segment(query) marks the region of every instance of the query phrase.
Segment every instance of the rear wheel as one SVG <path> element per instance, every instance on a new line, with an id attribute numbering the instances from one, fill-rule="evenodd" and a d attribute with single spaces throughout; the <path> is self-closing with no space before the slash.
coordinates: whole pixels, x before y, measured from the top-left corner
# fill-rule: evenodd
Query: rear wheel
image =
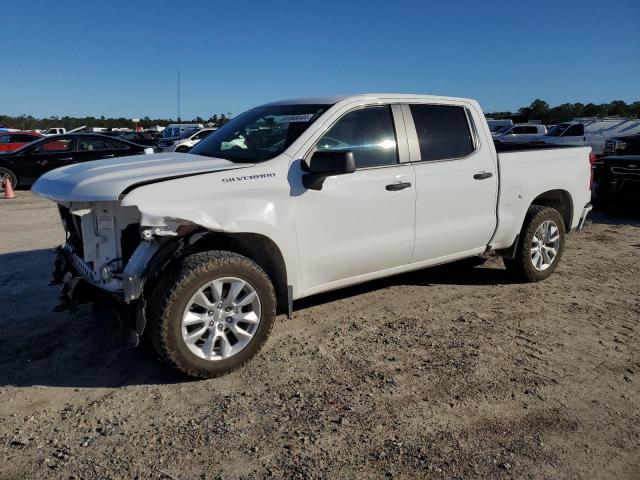
<path id="1" fill-rule="evenodd" d="M 558 211 L 550 207 L 536 206 L 531 206 L 528 211 L 518 242 L 516 253 L 514 259 L 504 259 L 505 267 L 519 279 L 528 282 L 537 282 L 550 276 L 557 267 L 564 249 L 565 239 L 564 221 Z"/>
<path id="2" fill-rule="evenodd" d="M 10 170 L 4 167 L 0 167 L 0 192 L 5 192 L 5 183 L 7 180 L 11 181 L 11 184 L 14 189 L 18 186 L 18 181 L 16 175 Z"/>
<path id="3" fill-rule="evenodd" d="M 250 259 L 231 252 L 215 251 L 194 254 L 182 259 L 168 270 L 154 290 L 154 297 L 151 302 L 152 339 L 155 349 L 163 360 L 178 371 L 191 377 L 210 378 L 227 373 L 241 366 L 256 354 L 266 340 L 274 323 L 276 304 L 274 289 L 266 273 Z"/>

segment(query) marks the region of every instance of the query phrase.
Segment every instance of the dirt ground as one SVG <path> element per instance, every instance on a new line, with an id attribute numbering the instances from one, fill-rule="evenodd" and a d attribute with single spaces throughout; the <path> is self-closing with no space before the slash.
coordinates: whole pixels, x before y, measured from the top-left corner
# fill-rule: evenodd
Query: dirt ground
<path id="1" fill-rule="evenodd" d="M 293 320 L 280 316 L 264 349 L 244 369 L 212 381 L 187 381 L 167 371 L 157 360 L 127 346 L 124 333 L 111 323 L 101 322 L 84 307 L 72 314 L 51 312 L 58 299 L 57 287 L 48 287 L 54 248 L 64 237 L 53 205 L 20 191 L 16 200 L 0 200 L 0 479 L 44 478 L 94 479 L 381 478 L 628 478 L 640 477 L 640 221 L 598 214 L 582 233 L 570 235 L 562 263 L 554 275 L 540 284 L 513 284 L 497 258 L 463 262 L 386 279 L 297 302 Z"/>

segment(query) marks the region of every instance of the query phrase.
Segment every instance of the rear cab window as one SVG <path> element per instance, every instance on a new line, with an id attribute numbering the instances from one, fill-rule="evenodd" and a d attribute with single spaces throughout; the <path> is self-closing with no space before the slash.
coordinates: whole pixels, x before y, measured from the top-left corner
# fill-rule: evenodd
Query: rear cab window
<path id="1" fill-rule="evenodd" d="M 420 161 L 434 161 L 461 158 L 470 155 L 475 149 L 472 132 L 469 125 L 465 108 L 461 106 L 445 105 L 433 105 L 413 104 L 409 106 L 417 134 L 420 153 Z"/>

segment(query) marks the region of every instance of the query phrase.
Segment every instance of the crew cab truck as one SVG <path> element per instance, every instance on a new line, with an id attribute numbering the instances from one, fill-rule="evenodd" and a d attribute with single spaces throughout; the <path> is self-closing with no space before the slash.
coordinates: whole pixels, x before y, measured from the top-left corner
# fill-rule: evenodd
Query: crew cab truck
<path id="1" fill-rule="evenodd" d="M 188 153 L 159 153 L 144 160 L 121 158 L 69 166 L 47 173 L 32 187 L 34 192 L 57 202 L 67 234 L 67 243 L 58 250 L 54 279 L 62 283 L 65 303 L 111 299 L 131 318 L 133 343 L 148 338 L 167 365 L 193 377 L 214 377 L 238 367 L 251 358 L 264 343 L 274 323 L 276 312 L 291 314 L 296 299 L 366 281 L 494 251 L 505 257 L 506 267 L 524 281 L 542 281 L 555 270 L 565 247 L 565 233 L 581 228 L 590 209 L 590 148 L 535 148 L 497 153 L 480 105 L 475 100 L 424 95 L 370 94 L 357 96 L 308 98 L 266 104 L 245 112 L 204 139 Z"/>

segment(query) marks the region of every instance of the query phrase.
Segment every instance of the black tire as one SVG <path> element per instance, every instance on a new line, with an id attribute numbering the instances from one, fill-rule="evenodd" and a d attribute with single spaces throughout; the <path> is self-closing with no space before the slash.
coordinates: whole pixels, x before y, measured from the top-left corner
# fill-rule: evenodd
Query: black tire
<path id="1" fill-rule="evenodd" d="M 11 184 L 13 189 L 17 188 L 18 184 L 18 180 L 15 174 L 10 170 L 4 167 L 0 167 L 0 192 L 4 192 L 5 188 L 4 186 L 4 182 L 7 177 L 11 180 Z"/>
<path id="2" fill-rule="evenodd" d="M 160 358 L 172 368 L 185 375 L 197 378 L 213 378 L 230 372 L 240 367 L 255 355 L 265 342 L 274 324 L 276 309 L 276 300 L 273 286 L 268 276 L 254 261 L 235 253 L 224 251 L 211 251 L 193 254 L 178 260 L 169 266 L 154 288 L 149 304 L 150 333 L 154 347 Z M 260 321 L 252 339 L 242 350 L 229 358 L 218 360 L 206 360 L 197 356 L 188 349 L 182 337 L 181 329 L 182 315 L 193 294 L 207 282 L 225 276 L 237 277 L 251 284 L 259 298 L 261 306 Z"/>
<path id="3" fill-rule="evenodd" d="M 504 258 L 504 263 L 508 271 L 518 279 L 525 282 L 537 282 L 545 279 L 551 275 L 556 269 L 564 250 L 565 240 L 565 230 L 563 218 L 558 211 L 553 208 L 533 205 L 528 210 L 519 238 L 516 253 L 513 259 Z M 531 256 L 531 248 L 533 241 L 534 234 L 541 224 L 548 220 L 553 221 L 557 227 L 559 232 L 559 243 L 558 252 L 549 266 L 544 270 L 539 270 L 534 267 Z"/>

